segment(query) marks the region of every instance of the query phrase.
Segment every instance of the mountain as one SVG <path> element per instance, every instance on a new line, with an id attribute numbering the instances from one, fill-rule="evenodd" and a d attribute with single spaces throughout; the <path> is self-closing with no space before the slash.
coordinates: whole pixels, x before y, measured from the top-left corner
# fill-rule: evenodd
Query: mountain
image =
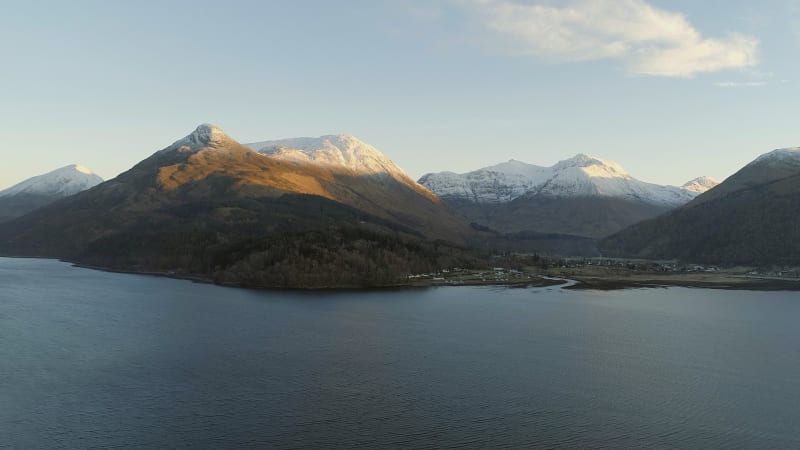
<path id="1" fill-rule="evenodd" d="M 103 179 L 84 166 L 73 164 L 55 170 L 48 173 L 30 178 L 0 192 L 0 197 L 5 197 L 24 194 L 49 195 L 53 195 L 68 196 L 83 191 L 103 182 Z"/>
<path id="2" fill-rule="evenodd" d="M 700 194 L 705 192 L 713 188 L 720 183 L 715 180 L 706 176 L 702 176 L 689 181 L 681 186 L 682 189 Z"/>
<path id="3" fill-rule="evenodd" d="M 303 165 L 314 165 L 320 167 L 343 171 L 356 175 L 386 175 L 404 184 L 423 195 L 435 201 L 435 196 L 429 191 L 417 183 L 405 172 L 376 148 L 361 141 L 354 136 L 341 134 L 323 136 L 316 138 L 297 138 L 250 143 L 244 145 L 258 152 L 278 159 Z"/>
<path id="4" fill-rule="evenodd" d="M 712 183 L 701 179 L 688 183 L 693 189 L 647 183 L 630 176 L 618 163 L 579 153 L 573 158 L 561 161 L 551 167 L 541 167 L 514 160 L 463 174 L 449 172 L 426 174 L 418 182 L 431 190 L 453 209 L 471 221 L 505 233 L 526 232 L 562 233 L 596 238 L 605 236 L 644 219 L 651 218 L 691 201 L 703 188 L 702 183 Z"/>
<path id="5" fill-rule="evenodd" d="M 216 126 L 203 124 L 187 136 L 147 158 L 119 176 L 92 189 L 61 200 L 0 226 L 0 252 L 12 255 L 51 256 L 109 269 L 165 272 L 243 285 L 308 287 L 394 284 L 400 275 L 433 269 L 445 258 L 463 253 L 443 241 L 462 242 L 468 230 L 435 196 L 423 194 L 394 178 L 396 174 L 378 171 L 363 173 L 332 166 L 304 163 L 258 153 L 232 139 Z"/>
<path id="6" fill-rule="evenodd" d="M 702 184 L 713 185 L 713 180 L 703 177 L 688 182 L 684 187 L 692 185 L 693 189 L 665 186 L 640 181 L 630 176 L 618 163 L 583 154 L 579 154 L 571 158 L 557 163 L 551 167 L 541 167 L 514 160 L 462 174 L 447 172 L 426 174 L 418 181 L 440 197 L 466 199 L 478 203 L 499 203 L 508 202 L 522 196 L 576 197 L 599 196 L 641 201 L 655 205 L 674 207 L 686 203 L 703 191 Z"/>
<path id="7" fill-rule="evenodd" d="M 625 256 L 661 259 L 680 259 L 689 261 L 722 264 L 781 264 L 800 265 L 800 227 L 797 222 L 800 209 L 800 148 L 785 148 L 762 155 L 714 188 L 699 196 L 688 204 L 661 217 L 632 226 L 604 240 L 600 245 L 604 254 L 611 256 Z"/>
<path id="8" fill-rule="evenodd" d="M 102 178 L 83 166 L 73 164 L 55 170 L 45 174 L 32 177 L 0 192 L 0 221 L 6 220 L 23 215 L 33 210 L 57 200 L 83 191 L 103 182 Z"/>

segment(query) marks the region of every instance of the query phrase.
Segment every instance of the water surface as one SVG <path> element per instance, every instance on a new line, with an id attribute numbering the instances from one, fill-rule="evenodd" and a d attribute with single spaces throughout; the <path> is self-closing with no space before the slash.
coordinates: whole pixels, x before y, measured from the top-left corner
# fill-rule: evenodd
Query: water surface
<path id="1" fill-rule="evenodd" d="M 477 447 L 648 448 L 800 448 L 800 299 L 795 292 L 761 292 L 668 288 L 606 292 L 474 287 L 369 292 L 303 293 L 233 289 L 162 278 L 91 271 L 50 260 L 0 258 L 0 448 L 172 447 L 177 448 L 267 447 L 271 448 L 358 447 L 470 448 Z"/>

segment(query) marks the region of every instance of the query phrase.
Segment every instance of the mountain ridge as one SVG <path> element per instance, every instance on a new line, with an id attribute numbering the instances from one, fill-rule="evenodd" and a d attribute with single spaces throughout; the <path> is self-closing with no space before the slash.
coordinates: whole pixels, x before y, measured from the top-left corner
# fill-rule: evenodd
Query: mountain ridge
<path id="1" fill-rule="evenodd" d="M 504 233 L 563 233 L 591 238 L 602 238 L 637 222 L 655 217 L 692 200 L 705 186 L 698 182 L 694 190 L 643 182 L 632 177 L 619 163 L 580 153 L 548 167 L 532 165 L 514 159 L 463 174 L 444 172 L 427 174 L 420 178 L 419 182 L 441 197 L 444 202 L 468 221 Z"/>
<path id="2" fill-rule="evenodd" d="M 311 137 L 304 137 L 265 141 L 243 144 L 256 152 L 278 159 L 297 164 L 308 164 L 323 168 L 342 170 L 357 176 L 388 176 L 394 179 L 433 201 L 438 202 L 439 198 L 428 189 L 416 182 L 400 167 L 376 148 L 351 135 L 346 134 L 326 135 L 315 138 Z"/>
<path id="3" fill-rule="evenodd" d="M 663 259 L 674 259 L 721 264 L 800 264 L 800 229 L 797 225 L 797 212 L 800 206 L 800 148 L 777 149 L 759 156 L 714 188 L 702 194 L 686 205 L 660 217 L 633 225 L 601 241 L 600 248 L 606 255 Z"/>
<path id="4" fill-rule="evenodd" d="M 396 284 L 408 274 L 434 270 L 442 264 L 467 265 L 472 257 L 452 243 L 465 242 L 468 226 L 450 214 L 442 204 L 420 194 L 394 178 L 380 174 L 367 175 L 311 164 L 302 165 L 252 151 L 214 126 L 203 124 L 185 137 L 156 152 L 113 179 L 0 225 L 0 253 L 19 256 L 48 256 L 113 270 L 159 272 L 212 280 L 222 283 L 264 287 L 336 287 Z"/>
<path id="5" fill-rule="evenodd" d="M 507 202 L 524 195 L 543 195 L 557 197 L 601 196 L 637 200 L 667 207 L 675 207 L 692 200 L 704 186 L 698 185 L 693 190 L 644 182 L 632 177 L 618 163 L 586 154 L 580 153 L 572 157 L 560 161 L 549 167 L 543 167 L 512 160 L 461 174 L 450 172 L 429 173 L 422 176 L 418 181 L 440 197 L 457 197 L 481 203 Z"/>

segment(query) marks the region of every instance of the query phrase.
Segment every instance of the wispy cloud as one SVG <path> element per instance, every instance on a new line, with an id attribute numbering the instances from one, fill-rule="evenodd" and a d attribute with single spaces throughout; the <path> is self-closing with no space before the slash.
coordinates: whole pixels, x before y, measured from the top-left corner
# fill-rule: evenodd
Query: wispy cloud
<path id="1" fill-rule="evenodd" d="M 508 38 L 513 51 L 559 62 L 613 59 L 621 61 L 630 73 L 671 77 L 690 77 L 700 73 L 756 66 L 758 62 L 759 41 L 755 37 L 734 33 L 715 38 L 704 37 L 688 20 L 684 14 L 659 9 L 642 0 L 573 0 L 566 6 L 552 6 L 548 4 L 526 4 L 513 0 L 463 0 L 456 3 L 476 13 L 483 26 L 503 37 Z"/>
<path id="2" fill-rule="evenodd" d="M 749 88 L 765 86 L 775 82 L 775 73 L 767 71 L 762 71 L 750 69 L 746 69 L 739 72 L 740 79 L 720 81 L 713 83 L 715 86 L 723 88 Z M 778 82 L 782 84 L 789 82 L 785 79 L 782 79 Z"/>
<path id="3" fill-rule="evenodd" d="M 718 82 L 714 83 L 716 87 L 729 88 L 736 88 L 755 87 L 759 87 L 767 85 L 767 82 L 763 81 L 738 82 L 730 81 L 725 81 L 723 82 Z"/>

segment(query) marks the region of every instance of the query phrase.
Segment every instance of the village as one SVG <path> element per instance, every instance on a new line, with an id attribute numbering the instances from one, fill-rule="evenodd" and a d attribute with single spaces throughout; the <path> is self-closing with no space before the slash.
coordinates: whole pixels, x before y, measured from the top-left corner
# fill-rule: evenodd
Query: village
<path id="1" fill-rule="evenodd" d="M 686 263 L 671 261 L 636 260 L 626 259 L 601 258 L 567 258 L 559 261 L 558 269 L 597 268 L 617 269 L 623 271 L 646 273 L 717 273 L 747 277 L 764 278 L 800 278 L 800 267 L 777 266 L 767 267 L 753 267 L 745 266 L 723 267 L 716 265 L 709 265 Z"/>
<path id="2" fill-rule="evenodd" d="M 456 267 L 432 273 L 414 274 L 408 276 L 408 283 L 413 286 L 448 285 L 486 285 L 509 284 L 540 285 L 547 285 L 560 284 L 561 280 L 548 280 L 533 272 L 503 267 L 495 267 L 490 270 L 479 270 L 465 269 Z"/>
<path id="3" fill-rule="evenodd" d="M 481 270 L 467 269 L 456 267 L 429 273 L 411 274 L 406 278 L 410 286 L 461 285 L 510 285 L 545 286 L 561 284 L 568 280 L 575 280 L 579 282 L 576 288 L 597 288 L 606 289 L 633 286 L 683 285 L 728 288 L 776 288 L 784 286 L 794 290 L 800 283 L 800 267 L 773 267 L 761 268 L 740 266 L 732 267 L 664 261 L 604 258 L 556 258 L 525 254 L 507 254 L 493 257 L 493 268 Z"/>

